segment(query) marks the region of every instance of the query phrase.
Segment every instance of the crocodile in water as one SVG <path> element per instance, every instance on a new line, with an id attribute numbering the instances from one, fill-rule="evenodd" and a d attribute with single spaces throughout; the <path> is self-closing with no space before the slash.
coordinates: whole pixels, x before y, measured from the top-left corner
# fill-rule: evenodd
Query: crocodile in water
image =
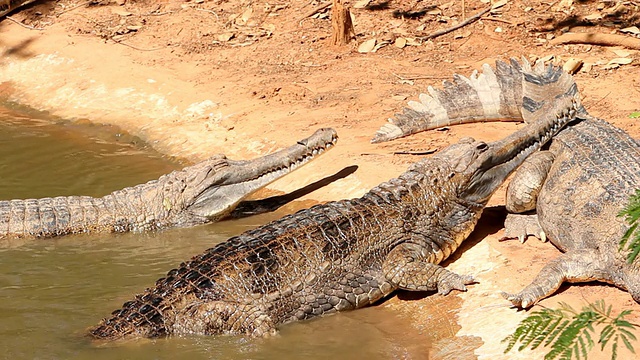
<path id="1" fill-rule="evenodd" d="M 536 150 L 572 118 L 579 104 L 571 100 L 556 109 L 541 108 L 539 120 L 502 140 L 489 143 L 466 138 L 415 164 L 398 177 L 377 186 L 360 198 L 327 203 L 306 209 L 230 239 L 185 262 L 156 282 L 155 286 L 138 295 L 90 331 L 92 337 L 110 340 L 129 337 L 150 337 L 191 334 L 242 334 L 261 336 L 274 333 L 279 325 L 338 311 L 360 308 L 378 301 L 397 289 L 420 291 L 436 291 L 445 295 L 453 289 L 464 290 L 473 280 L 471 276 L 461 276 L 447 270 L 438 264 L 454 252 L 473 229 L 487 201 L 508 175 L 530 154 Z"/>
<path id="2" fill-rule="evenodd" d="M 163 228 L 191 226 L 219 220 L 225 217 L 244 199 L 251 194 L 305 164 L 336 144 L 337 136 L 335 130 L 326 128 L 316 131 L 313 135 L 277 152 L 252 160 L 236 161 L 228 159 L 223 155 L 218 155 L 194 165 L 162 176 L 147 183 L 119 190 L 100 198 L 84 196 L 73 196 L 36 199 L 0 201 L 0 237 L 51 237 L 74 233 L 143 231 Z"/>
<path id="3" fill-rule="evenodd" d="M 530 285 L 516 294 L 503 294 L 516 306 L 527 307 L 552 294 L 564 283 L 599 281 L 613 284 L 629 292 L 636 302 L 640 302 L 640 260 L 628 265 L 626 261 L 627 252 L 619 250 L 619 242 L 627 228 L 624 218 L 616 216 L 640 184 L 640 146 L 628 134 L 603 120 L 591 117 L 582 106 L 576 116 L 583 121 L 567 127 L 554 138 L 548 150 L 533 154 L 514 175 L 507 192 L 507 209 L 512 213 L 521 213 L 537 209 L 537 214 L 508 214 L 506 224 L 506 237 L 519 237 L 523 242 L 527 235 L 535 235 L 543 240 L 548 239 L 565 254 L 546 264 Z M 421 102 L 412 102 L 411 109 L 393 119 L 379 130 L 372 142 L 384 141 L 425 130 L 453 124 L 498 120 L 531 122 L 536 120 L 524 116 L 522 97 L 523 90 L 530 98 L 530 106 L 535 106 L 538 101 L 556 101 L 557 88 L 570 88 L 570 95 L 577 98 L 579 94 L 573 78 L 558 68 L 541 64 L 532 70 L 527 62 L 521 64 L 512 60 L 510 64 L 497 62 L 495 71 L 485 64 L 480 75 L 476 73 L 469 79 L 459 76 L 447 84 L 444 91 L 429 90 L 431 96 L 421 94 Z M 491 98 L 500 98 L 499 106 L 486 106 L 495 103 Z M 465 104 L 461 112 L 460 106 L 455 104 Z"/>

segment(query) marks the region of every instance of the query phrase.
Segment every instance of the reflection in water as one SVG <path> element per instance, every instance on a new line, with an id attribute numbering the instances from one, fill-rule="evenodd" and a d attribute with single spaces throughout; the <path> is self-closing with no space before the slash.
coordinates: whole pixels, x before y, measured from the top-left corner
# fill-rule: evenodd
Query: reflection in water
<path id="1" fill-rule="evenodd" d="M 265 339 L 246 339 L 242 337 L 197 337 L 134 341 L 123 344 L 97 346 L 84 337 L 84 331 L 136 294 L 141 292 L 181 262 L 234 235 L 274 219 L 276 215 L 267 214 L 248 218 L 192 228 L 146 233 L 74 235 L 55 239 L 16 242 L 0 248 L 0 348 L 8 359 L 241 359 L 343 359 L 424 359 L 428 350 L 423 336 L 411 336 L 411 329 L 402 319 L 383 307 L 375 307 L 284 326 L 278 336 Z M 117 189 L 148 181 L 179 167 L 150 150 L 133 143 L 135 139 L 119 135 L 112 129 L 38 121 L 0 107 L 0 199 L 27 198 L 63 195 L 80 195 L 101 196 Z"/>

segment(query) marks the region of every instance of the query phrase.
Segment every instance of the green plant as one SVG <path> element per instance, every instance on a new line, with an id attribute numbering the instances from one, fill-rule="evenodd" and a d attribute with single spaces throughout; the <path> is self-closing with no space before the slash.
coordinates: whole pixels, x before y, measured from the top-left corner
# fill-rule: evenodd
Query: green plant
<path id="1" fill-rule="evenodd" d="M 513 349 L 516 344 L 521 343 L 517 349 L 519 351 L 529 347 L 533 350 L 541 346 L 550 347 L 550 351 L 545 355 L 545 360 L 550 360 L 559 358 L 569 360 L 574 357 L 577 359 L 586 358 L 588 353 L 595 344 L 596 327 L 601 329 L 597 341 L 602 351 L 607 344 L 611 343 L 612 359 L 617 359 L 619 341 L 623 343 L 626 348 L 633 353 L 635 352 L 631 342 L 636 341 L 636 337 L 632 332 L 637 326 L 624 319 L 631 313 L 631 310 L 624 310 L 615 317 L 611 315 L 611 306 L 606 306 L 603 299 L 584 307 L 580 313 L 567 304 L 561 302 L 559 309 L 544 308 L 534 312 L 520 323 L 514 333 L 502 340 L 507 343 L 506 353 Z"/>
<path id="2" fill-rule="evenodd" d="M 629 114 L 629 118 L 640 118 L 640 111 L 636 111 Z"/>
<path id="3" fill-rule="evenodd" d="M 640 189 L 637 189 L 634 195 L 630 196 L 629 203 L 619 212 L 618 217 L 624 217 L 630 226 L 625 233 L 620 241 L 619 245 L 620 251 L 629 251 L 627 255 L 627 262 L 632 263 L 640 252 L 640 232 L 638 231 L 638 220 L 640 217 Z"/>

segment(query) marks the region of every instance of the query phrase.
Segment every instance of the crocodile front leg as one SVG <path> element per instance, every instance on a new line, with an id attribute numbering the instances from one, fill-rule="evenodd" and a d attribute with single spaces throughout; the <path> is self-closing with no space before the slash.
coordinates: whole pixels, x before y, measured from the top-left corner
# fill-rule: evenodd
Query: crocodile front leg
<path id="1" fill-rule="evenodd" d="M 504 222 L 505 232 L 504 239 L 511 239 L 518 238 L 521 243 L 524 243 L 525 239 L 530 235 L 538 238 L 543 242 L 547 242 L 546 234 L 539 222 L 537 213 L 531 214 L 508 214 Z"/>
<path id="2" fill-rule="evenodd" d="M 592 250 L 578 250 L 565 253 L 548 263 L 544 267 L 532 282 L 517 294 L 502 293 L 503 297 L 512 302 L 516 307 L 527 308 L 534 305 L 539 301 L 551 295 L 561 286 L 563 282 L 572 282 L 572 283 L 611 279 L 606 265 L 599 260 L 601 257 Z"/>
<path id="3" fill-rule="evenodd" d="M 439 294 L 446 295 L 452 290 L 466 291 L 466 285 L 474 283 L 473 277 L 468 275 L 464 276 L 459 275 L 448 270 L 439 265 L 427 261 L 421 256 L 417 245 L 409 244 L 402 244 L 391 251 L 383 264 L 383 271 L 386 279 L 395 287 L 399 289 L 414 291 L 432 291 L 437 290 Z"/>
<path id="4" fill-rule="evenodd" d="M 507 189 L 506 200 L 506 207 L 509 213 L 505 221 L 505 238 L 518 238 L 522 243 L 530 235 L 537 236 L 541 241 L 546 241 L 546 235 L 539 223 L 536 214 L 522 214 L 535 210 L 538 196 L 551 167 L 555 156 L 549 151 L 541 151 L 531 155 L 516 171 Z"/>

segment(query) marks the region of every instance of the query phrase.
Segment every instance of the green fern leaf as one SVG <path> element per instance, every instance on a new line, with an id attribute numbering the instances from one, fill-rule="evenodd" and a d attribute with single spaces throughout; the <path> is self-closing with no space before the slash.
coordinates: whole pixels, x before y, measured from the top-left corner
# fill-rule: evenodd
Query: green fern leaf
<path id="1" fill-rule="evenodd" d="M 558 318 L 553 319 L 551 323 L 546 327 L 544 331 L 541 332 L 531 344 L 531 350 L 535 350 L 546 338 L 548 342 L 553 340 L 557 334 L 556 329 L 563 319 L 560 317 L 556 317 Z M 564 325 L 568 324 L 567 320 Z"/>
<path id="2" fill-rule="evenodd" d="M 530 316 L 522 320 L 515 332 L 502 340 L 508 342 L 507 353 L 519 342 L 518 351 L 528 348 L 535 349 L 541 345 L 551 348 L 545 356 L 545 360 L 556 360 L 587 359 L 589 353 L 595 345 L 594 339 L 596 328 L 601 329 L 598 340 L 602 351 L 606 345 L 611 344 L 613 360 L 617 358 L 619 340 L 621 341 L 630 352 L 635 353 L 631 342 L 638 340 L 632 331 L 638 326 L 624 319 L 627 315 L 631 314 L 631 310 L 624 310 L 615 317 L 611 316 L 612 306 L 607 306 L 603 299 L 583 307 L 579 313 L 569 305 L 565 303 L 559 303 L 560 309 L 548 309 L 532 312 Z"/>
<path id="3" fill-rule="evenodd" d="M 579 349 L 579 351 L 575 351 L 576 356 L 579 360 L 581 354 L 585 359 L 587 356 L 588 350 L 591 348 L 585 342 L 583 338 L 584 337 L 578 337 L 577 340 L 576 345 L 580 344 Z"/>
<path id="4" fill-rule="evenodd" d="M 547 340 L 544 345 L 546 347 L 550 345 L 556 339 L 559 334 L 563 332 L 566 327 L 570 324 L 570 320 L 564 320 L 562 324 L 555 329 L 549 336 Z"/>
<path id="5" fill-rule="evenodd" d="M 621 334 L 622 335 L 626 336 L 634 340 L 634 341 L 637 340 L 635 335 L 628 330 L 624 328 L 619 328 L 618 330 Z"/>
<path id="6" fill-rule="evenodd" d="M 615 333 L 615 329 L 614 329 L 613 325 L 609 324 L 610 325 L 605 326 L 600 335 L 599 343 L 601 344 L 601 350 L 603 350 L 606 345 Z"/>
<path id="7" fill-rule="evenodd" d="M 620 337 L 627 348 L 630 351 L 635 354 L 635 351 L 629 340 L 626 335 L 621 334 Z"/>
<path id="8" fill-rule="evenodd" d="M 536 318 L 536 322 L 530 326 L 526 334 L 520 339 L 521 345 L 519 348 L 519 352 L 527 347 L 542 333 L 544 328 L 550 323 L 551 319 L 546 313 L 544 316 L 540 316 Z"/>
<path id="9" fill-rule="evenodd" d="M 627 310 L 622 311 L 616 318 L 616 320 L 620 319 L 630 314 L 631 314 L 632 310 L 627 309 Z M 630 323 L 629 325 L 633 327 Z"/>
<path id="10" fill-rule="evenodd" d="M 627 263 L 632 263 L 640 253 L 640 232 L 636 231 L 638 226 L 637 222 L 640 217 L 640 189 L 637 189 L 634 195 L 629 198 L 629 202 L 618 214 L 619 217 L 624 217 L 630 226 L 621 239 L 619 243 L 619 250 L 624 251 L 628 250 L 627 259 Z"/>

